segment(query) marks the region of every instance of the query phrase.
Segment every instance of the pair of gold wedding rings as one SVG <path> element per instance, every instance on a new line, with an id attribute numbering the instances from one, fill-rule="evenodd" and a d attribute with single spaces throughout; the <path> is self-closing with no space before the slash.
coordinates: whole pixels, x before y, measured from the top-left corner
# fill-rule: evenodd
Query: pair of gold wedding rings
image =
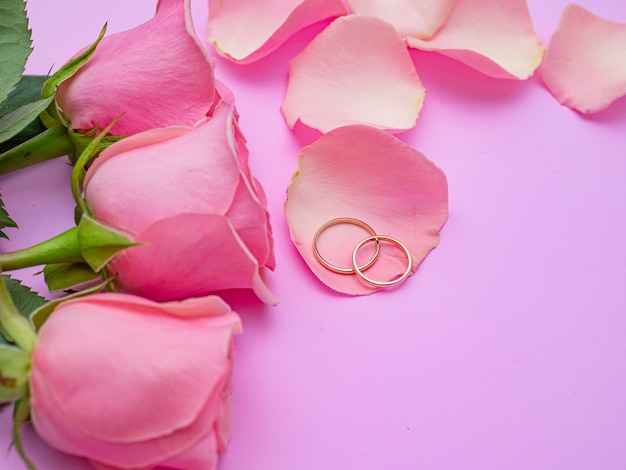
<path id="1" fill-rule="evenodd" d="M 317 260 L 327 269 L 333 272 L 341 274 L 354 274 L 368 284 L 377 287 L 390 287 L 398 284 L 406 279 L 411 272 L 412 264 L 412 258 L 410 252 L 406 246 L 395 238 L 390 236 L 377 234 L 371 226 L 364 222 L 358 219 L 346 217 L 339 217 L 331 220 L 327 222 L 318 229 L 315 235 L 313 245 L 314 254 Z M 329 228 L 341 224 L 349 224 L 359 226 L 371 235 L 357 243 L 352 253 L 352 267 L 341 267 L 330 263 L 321 255 L 318 244 L 321 235 Z M 384 281 L 374 280 L 363 273 L 372 266 L 378 259 L 380 252 L 380 243 L 381 241 L 393 244 L 403 251 L 407 259 L 407 266 L 405 271 L 401 275 L 390 280 Z M 359 265 L 358 260 L 358 254 L 362 247 L 369 243 L 376 243 L 375 251 L 371 258 L 363 264 Z"/>

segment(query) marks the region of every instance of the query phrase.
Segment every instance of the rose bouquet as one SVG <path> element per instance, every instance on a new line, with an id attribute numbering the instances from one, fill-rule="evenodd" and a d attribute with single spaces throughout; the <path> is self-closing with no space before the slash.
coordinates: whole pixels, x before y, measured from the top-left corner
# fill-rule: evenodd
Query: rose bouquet
<path id="1" fill-rule="evenodd" d="M 249 169 L 245 138 L 240 130 L 232 92 L 214 79 L 213 64 L 194 32 L 188 0 L 161 0 L 152 19 L 131 30 L 108 36 L 103 33 L 93 45 L 84 49 L 42 84 L 41 97 L 23 119 L 9 123 L 8 149 L 1 156 L 3 173 L 67 154 L 74 165 L 70 185 L 76 201 L 76 227 L 30 248 L 0 254 L 3 271 L 45 264 L 44 275 L 51 291 L 66 291 L 66 295 L 47 302 L 5 275 L 0 286 L 2 343 L 0 401 L 15 403 L 15 445 L 28 467 L 34 467 L 20 441 L 19 425 L 29 420 L 40 437 L 58 450 L 87 458 L 97 468 L 143 468 L 208 469 L 216 467 L 218 452 L 226 449 L 232 421 L 231 378 L 234 353 L 233 334 L 242 332 L 240 319 L 216 293 L 226 289 L 252 289 L 263 302 L 276 304 L 263 271 L 274 267 L 273 243 L 264 191 Z M 19 127 L 34 115 L 43 128 L 32 137 Z M 4 229 L 13 225 L 6 212 Z"/>
<path id="2" fill-rule="evenodd" d="M 227 445 L 232 423 L 231 382 L 235 346 L 233 335 L 243 330 L 238 316 L 219 296 L 223 290 L 250 289 L 264 304 L 277 304 L 266 273 L 276 266 L 267 200 L 260 182 L 253 176 L 233 92 L 214 75 L 215 60 L 194 32 L 189 0 L 159 0 L 154 18 L 128 31 L 107 36 L 105 27 L 94 43 L 81 49 L 50 77 L 21 77 L 30 45 L 19 33 L 0 96 L 7 106 L 0 114 L 0 175 L 52 158 L 69 155 L 73 168 L 70 184 L 75 203 L 76 226 L 38 245 L 0 254 L 2 272 L 40 265 L 52 295 L 48 302 L 6 275 L 0 283 L 0 401 L 14 404 L 14 444 L 27 466 L 34 468 L 20 439 L 20 424 L 30 422 L 40 437 L 59 451 L 84 457 L 98 469 L 213 469 Z M 281 110 L 290 129 L 301 123 L 323 134 L 301 150 L 284 206 L 286 225 L 297 252 L 316 277 L 330 289 L 346 295 L 369 295 L 407 280 L 440 240 L 440 231 L 448 216 L 448 181 L 438 165 L 393 135 L 414 126 L 427 96 L 407 47 L 443 53 L 495 78 L 521 80 L 532 76 L 545 50 L 534 32 L 525 1 L 462 0 L 437 2 L 409 1 L 396 3 L 328 0 L 267 1 L 209 0 L 208 38 L 222 59 L 244 64 L 263 59 L 301 28 L 326 18 L 328 25 L 292 62 Z M 559 100 L 584 112 L 600 109 L 624 94 L 624 75 L 614 74 L 605 87 L 602 74 L 593 76 L 606 93 L 590 98 L 573 73 L 564 75 L 561 68 L 579 72 L 591 59 L 572 55 L 567 39 L 576 25 L 595 31 L 619 32 L 601 41 L 607 63 L 622 43 L 623 25 L 610 24 L 571 6 L 545 58 L 544 79 Z M 23 0 L 12 0 L 10 19 L 19 31 L 27 31 Z M 24 103 L 14 98 L 28 87 L 36 89 L 36 99 Z M 15 225 L 0 203 L 0 232 Z"/>

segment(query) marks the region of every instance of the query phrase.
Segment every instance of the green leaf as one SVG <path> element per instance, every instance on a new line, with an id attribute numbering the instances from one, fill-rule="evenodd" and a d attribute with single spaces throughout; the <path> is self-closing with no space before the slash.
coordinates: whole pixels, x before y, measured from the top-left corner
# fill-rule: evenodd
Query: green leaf
<path id="1" fill-rule="evenodd" d="M 62 263 L 58 264 L 52 264 L 46 265 L 43 271 L 46 284 L 51 292 L 75 290 L 77 286 L 101 279 L 100 275 L 96 273 L 86 263 Z"/>
<path id="2" fill-rule="evenodd" d="M 109 228 L 90 217 L 84 214 L 78 226 L 78 241 L 81 254 L 88 265 L 96 272 L 100 271 L 117 253 L 127 248 L 137 244 L 122 234 Z"/>
<path id="3" fill-rule="evenodd" d="M 18 310 L 24 317 L 28 318 L 32 312 L 41 306 L 46 303 L 46 299 L 42 297 L 37 293 L 33 291 L 30 287 L 23 285 L 20 280 L 12 278 L 9 275 L 3 274 L 5 284 Z"/>
<path id="4" fill-rule="evenodd" d="M 97 39 L 89 48 L 66 64 L 48 79 L 44 84 L 42 91 L 42 98 L 47 98 L 55 95 L 58 85 L 62 82 L 73 76 L 85 63 L 91 56 L 95 50 L 98 44 L 104 36 L 106 32 L 107 24 L 105 23 Z M 67 128 L 68 122 L 59 113 L 56 107 L 56 103 L 52 103 L 46 112 L 42 113 L 41 118 L 44 124 L 48 127 L 52 127 L 60 123 L 64 124 Z"/>
<path id="5" fill-rule="evenodd" d="M 0 403 L 4 403 L 17 400 L 27 395 L 29 360 L 28 354 L 16 347 L 2 344 L 0 344 Z"/>
<path id="6" fill-rule="evenodd" d="M 17 224 L 10 218 L 8 213 L 4 207 L 4 204 L 2 200 L 0 194 L 0 238 L 8 239 L 8 236 L 4 233 L 3 228 L 18 228 Z"/>
<path id="7" fill-rule="evenodd" d="M 0 103 L 0 115 L 6 114 L 8 112 L 30 102 L 35 101 L 42 98 L 42 91 L 44 83 L 48 80 L 49 76 L 41 75 L 23 75 L 17 85 L 17 86 L 4 102 Z"/>
<path id="8" fill-rule="evenodd" d="M 0 49 L 2 53 L 0 57 L 0 103 L 4 101 L 15 88 L 20 79 L 25 67 L 26 61 L 32 50 L 31 45 L 31 32 L 28 27 L 28 22 L 26 14 L 26 4 L 24 0 L 0 0 Z"/>
<path id="9" fill-rule="evenodd" d="M 44 82 L 47 80 L 47 76 L 24 75 L 17 85 L 17 87 L 4 102 L 0 104 L 0 117 L 15 109 L 21 106 L 41 99 L 41 93 Z M 38 116 L 29 124 L 15 136 L 0 144 L 0 154 L 28 140 L 45 131 L 46 129 Z"/>
<path id="10" fill-rule="evenodd" d="M 0 143 L 3 143 L 16 135 L 24 129 L 44 111 L 55 98 L 51 96 L 34 102 L 28 103 L 0 117 Z"/>

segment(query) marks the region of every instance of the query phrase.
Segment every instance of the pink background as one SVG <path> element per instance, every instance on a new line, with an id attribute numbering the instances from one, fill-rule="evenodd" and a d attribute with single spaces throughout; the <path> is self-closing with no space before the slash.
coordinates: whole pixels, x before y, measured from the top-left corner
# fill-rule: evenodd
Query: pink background
<path id="1" fill-rule="evenodd" d="M 270 274 L 271 287 L 282 303 L 276 307 L 265 307 L 250 294 L 227 296 L 243 319 L 245 334 L 237 338 L 238 355 L 234 380 L 235 423 L 230 449 L 221 459 L 220 470 L 421 469 L 625 469 L 626 460 L 626 99 L 618 101 L 606 111 L 586 117 L 558 104 L 543 85 L 539 74 L 524 82 L 491 79 L 437 53 L 410 52 L 428 93 L 417 127 L 398 136 L 436 162 L 448 174 L 451 212 L 439 245 L 404 285 L 367 297 L 352 298 L 331 292 L 312 275 L 291 243 L 282 208 L 298 152 L 318 135 L 301 127 L 294 133 L 287 128 L 279 109 L 286 88 L 288 63 L 324 25 L 315 25 L 294 36 L 275 53 L 254 65 L 240 66 L 217 59 L 216 75 L 235 91 L 243 130 L 249 141 L 253 170 L 267 191 L 276 240 L 277 270 Z M 152 17 L 156 2 L 119 0 L 86 3 L 79 0 L 29 0 L 28 5 L 35 47 L 27 72 L 41 74 L 57 68 L 79 48 L 93 41 L 106 20 L 111 33 L 130 28 Z M 73 207 L 68 182 L 70 166 L 62 159 L 0 178 L 5 205 L 22 230 L 7 230 L 12 241 L 0 243 L 1 250 L 12 250 L 41 241 L 73 225 Z M 41 470 L 78 470 L 90 468 L 83 460 L 58 454 L 41 442 L 27 425 L 24 430 L 26 448 Z M 528 0 L 537 33 L 546 44 L 555 28 L 566 0 Z M 622 0 L 583 0 L 579 3 L 606 18 L 626 23 L 626 3 Z M 7 449 L 10 441 L 10 412 L 0 412 L 0 449 Z M 0 453 L 0 469 L 24 469 L 14 450 Z M 207 6 L 196 0 L 194 10 L 199 35 L 204 36 Z M 35 269 L 18 272 L 28 285 L 44 290 L 40 277 L 32 277 Z"/>

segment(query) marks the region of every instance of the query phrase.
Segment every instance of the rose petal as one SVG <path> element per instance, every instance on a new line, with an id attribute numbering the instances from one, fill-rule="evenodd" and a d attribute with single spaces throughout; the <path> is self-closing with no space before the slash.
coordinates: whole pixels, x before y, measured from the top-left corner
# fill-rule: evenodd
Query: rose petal
<path id="1" fill-rule="evenodd" d="M 259 237 L 259 227 L 269 227 L 269 217 L 263 204 L 254 194 L 249 183 L 242 178 L 235 194 L 233 202 L 229 210 L 225 215 L 244 244 L 253 255 L 260 266 L 266 266 L 271 269 L 274 269 L 273 248 L 273 243 L 271 237 Z"/>
<path id="2" fill-rule="evenodd" d="M 499 78 L 525 79 L 532 75 L 539 64 L 545 49 L 535 32 L 525 0 L 457 0 L 444 26 L 437 32 L 433 38 L 427 41 L 412 37 L 406 38 L 409 46 L 424 50 L 433 50 L 461 61 L 487 75 Z"/>
<path id="3" fill-rule="evenodd" d="M 210 434 L 194 446 L 183 453 L 176 456 L 161 463 L 161 466 L 165 468 L 191 470 L 215 470 L 218 462 L 217 457 L 218 446 L 214 435 Z"/>
<path id="4" fill-rule="evenodd" d="M 221 317 L 229 320 L 226 316 L 231 310 L 230 306 L 222 299 L 218 296 L 212 295 L 201 297 L 188 298 L 181 301 L 156 303 L 147 299 L 138 296 L 116 293 L 116 295 L 91 295 L 88 299 L 90 305 L 98 305 L 104 308 L 116 308 L 120 309 L 127 308 L 128 310 L 148 308 L 156 312 L 160 312 L 167 315 L 171 315 L 183 317 L 205 317 L 209 316 L 214 317 Z M 74 303 L 84 304 L 83 297 L 64 301 L 63 305 L 70 305 Z M 233 329 L 235 333 L 242 333 L 241 328 L 239 327 Z M 215 319 L 213 325 L 219 325 Z"/>
<path id="5" fill-rule="evenodd" d="M 206 51 L 195 34 L 190 14 L 189 0 L 160 0 L 155 16 L 147 22 L 133 29 L 106 37 L 100 42 L 91 58 L 74 76 L 59 85 L 56 102 L 70 119 L 72 129 L 90 130 L 97 126 L 104 127 L 122 115 L 110 132 L 120 135 L 129 135 L 152 128 L 174 125 L 192 125 L 209 111 L 214 100 L 214 82 L 213 69 Z"/>
<path id="6" fill-rule="evenodd" d="M 439 243 L 439 230 L 447 218 L 447 181 L 443 172 L 421 154 L 390 134 L 367 126 L 354 125 L 336 129 L 322 136 L 319 140 L 304 148 L 299 158 L 299 167 L 288 189 L 285 211 L 293 242 L 307 264 L 319 279 L 334 290 L 353 295 L 369 294 L 377 290 L 362 282 L 354 275 L 337 274 L 323 267 L 313 255 L 313 242 L 316 231 L 329 220 L 341 217 L 357 218 L 370 225 L 377 234 L 395 237 L 407 246 L 413 258 L 412 273 L 431 249 Z M 334 264 L 349 267 L 352 253 L 357 242 L 369 235 L 360 228 L 342 225 L 328 230 L 327 241 L 320 240 L 320 250 L 325 258 Z M 382 250 L 374 266 L 386 272 L 401 273 L 407 265 L 406 258 L 402 253 L 390 256 Z"/>
<path id="7" fill-rule="evenodd" d="M 217 395 L 213 394 L 190 426 L 174 430 L 154 439 L 127 443 L 104 440 L 81 433 L 72 419 L 65 414 L 61 405 L 38 372 L 34 372 L 32 378 L 32 390 L 38 397 L 37 406 L 46 408 L 48 412 L 44 415 L 35 411 L 32 416 L 34 426 L 37 432 L 51 446 L 66 453 L 85 457 L 98 463 L 100 467 L 112 466 L 114 468 L 152 468 L 166 459 L 175 458 L 188 452 L 194 452 L 194 447 L 204 442 L 206 438 L 211 438 L 212 425 L 219 417 L 216 412 L 220 405 Z M 196 457 L 203 457 L 207 469 L 216 459 L 215 454 L 204 454 Z M 128 414 L 129 420 L 138 419 L 134 414 Z M 115 390 L 108 395 L 115 396 Z"/>
<path id="8" fill-rule="evenodd" d="M 219 53 L 230 60 L 241 63 L 248 63 L 258 60 L 274 51 L 296 32 L 307 26 L 328 18 L 331 18 L 346 14 L 346 10 L 340 0 L 258 0 L 252 3 L 248 0 L 209 0 L 209 19 L 207 31 L 208 40 L 212 42 Z"/>
<path id="9" fill-rule="evenodd" d="M 606 108 L 615 100 L 626 95 L 626 25 L 602 19 L 580 6 L 572 4 L 564 8 L 558 29 L 551 38 L 542 66 L 543 80 L 555 97 L 560 103 L 584 113 L 596 112 Z"/>
<path id="10" fill-rule="evenodd" d="M 144 244 L 125 249 L 109 265 L 111 273 L 116 275 L 115 282 L 120 291 L 129 292 L 157 301 L 181 299 L 201 295 L 220 290 L 239 288 L 251 288 L 261 300 L 269 304 L 276 304 L 277 301 L 261 277 L 258 261 L 245 245 L 226 217 L 210 214 L 183 214 L 161 220 L 149 226 L 133 239 Z M 186 239 L 181 244 L 181 237 Z"/>
<path id="11" fill-rule="evenodd" d="M 393 131 L 405 130 L 414 126 L 424 100 L 425 92 L 406 47 L 392 26 L 380 19 L 357 15 L 351 15 L 336 19 L 308 45 L 304 51 L 291 62 L 288 88 L 282 106 L 282 110 L 288 124 L 293 128 L 298 118 L 302 123 L 325 132 L 347 124 L 364 124 Z"/>
<path id="12" fill-rule="evenodd" d="M 353 12 L 358 14 L 376 17 L 384 20 L 393 25 L 401 37 L 413 37 L 428 40 L 442 27 L 449 15 L 456 0 L 346 0 L 346 3 Z"/>
<path id="13" fill-rule="evenodd" d="M 248 162 L 249 156 L 249 152 L 246 144 L 246 140 L 237 122 L 238 121 L 234 121 L 233 129 L 234 141 L 236 149 L 236 154 L 239 159 L 242 178 L 238 190 L 243 191 L 245 185 L 245 191 L 249 194 L 241 199 L 235 196 L 231 210 L 228 215 L 239 234 L 244 240 L 255 256 L 260 265 L 265 266 L 272 270 L 275 268 L 275 260 L 273 248 L 273 238 L 269 211 L 267 210 L 268 202 L 262 185 L 252 176 Z M 257 231 L 256 239 L 253 240 L 244 235 L 244 227 L 239 222 L 235 222 L 236 213 L 234 208 L 242 203 L 248 204 L 261 209 L 266 216 L 264 222 L 246 223 L 251 236 Z M 263 241 L 259 240 L 258 233 L 259 227 L 263 227 L 267 235 Z"/>

